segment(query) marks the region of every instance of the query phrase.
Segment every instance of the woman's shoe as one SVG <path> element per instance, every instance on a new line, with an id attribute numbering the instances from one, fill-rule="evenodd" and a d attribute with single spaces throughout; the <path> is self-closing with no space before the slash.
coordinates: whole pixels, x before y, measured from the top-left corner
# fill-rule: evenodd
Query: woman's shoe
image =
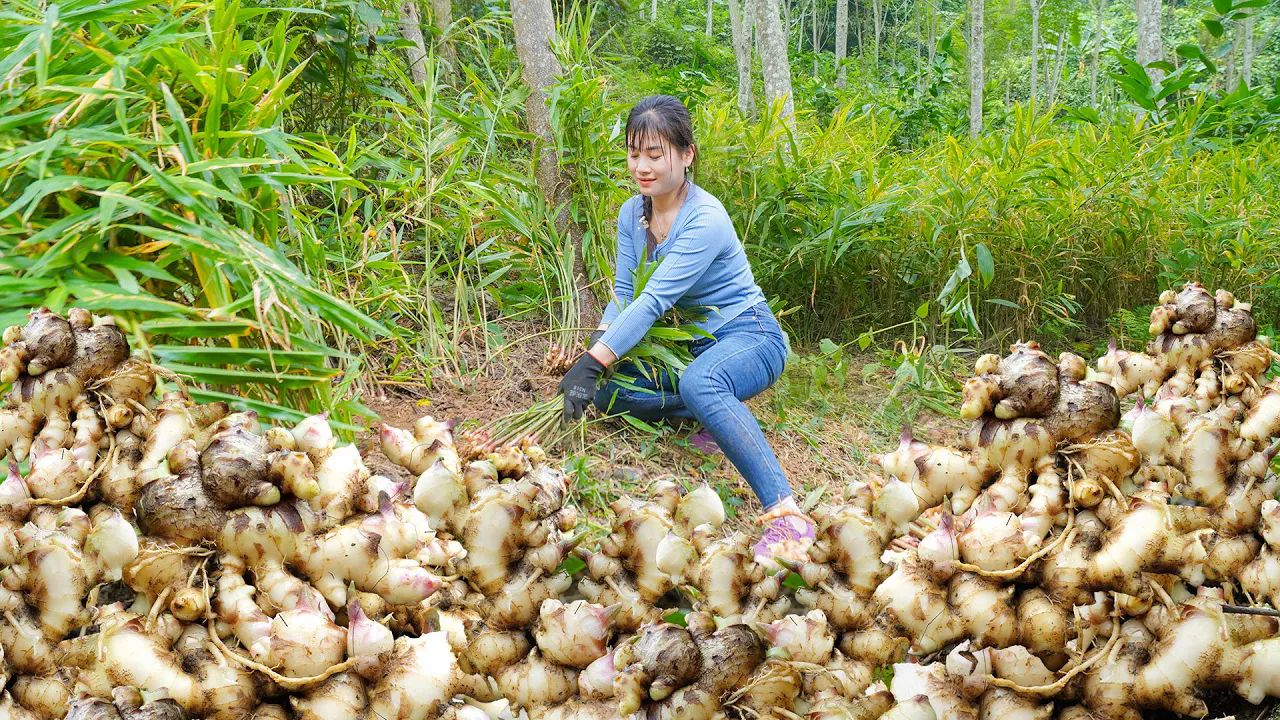
<path id="1" fill-rule="evenodd" d="M 773 573 L 785 569 L 776 559 L 781 558 L 798 564 L 808 561 L 808 553 L 816 538 L 815 525 L 803 515 L 787 514 L 768 520 L 760 540 L 753 545 L 753 553 L 755 561 L 763 566 L 767 572 Z"/>
<path id="2" fill-rule="evenodd" d="M 701 452 L 708 455 L 717 455 L 722 453 L 721 449 L 718 444 L 712 436 L 705 428 L 695 433 L 689 437 L 689 444 Z"/>

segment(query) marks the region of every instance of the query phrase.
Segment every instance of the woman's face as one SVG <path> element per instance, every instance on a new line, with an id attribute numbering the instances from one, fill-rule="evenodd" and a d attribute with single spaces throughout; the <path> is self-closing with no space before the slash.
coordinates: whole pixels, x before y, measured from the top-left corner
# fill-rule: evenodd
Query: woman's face
<path id="1" fill-rule="evenodd" d="M 680 152 L 659 137 L 638 137 L 628 147 L 628 169 L 641 194 L 652 197 L 659 197 L 673 193 L 681 187 L 685 178 L 685 170 L 693 163 L 694 151 L 692 147 Z"/>

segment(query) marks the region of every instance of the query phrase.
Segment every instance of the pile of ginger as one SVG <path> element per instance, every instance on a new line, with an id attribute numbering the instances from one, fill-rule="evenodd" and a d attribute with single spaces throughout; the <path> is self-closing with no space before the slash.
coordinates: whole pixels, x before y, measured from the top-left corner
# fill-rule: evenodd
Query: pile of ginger
<path id="1" fill-rule="evenodd" d="M 1280 482 L 1270 470 L 1280 432 L 1280 383 L 1265 378 L 1274 356 L 1245 303 L 1192 283 L 1160 296 L 1145 353 L 1113 349 L 1093 364 L 1069 352 L 1052 358 L 1033 341 L 978 359 L 959 411 L 971 424 L 960 448 L 928 444 L 905 430 L 897 448 L 871 458 L 881 476 L 852 482 L 810 510 L 818 534 L 805 562 L 765 563 L 752 555 L 750 534 L 733 526 L 715 489 L 663 479 L 613 503 L 608 518 L 580 518 L 570 481 L 535 443 L 486 451 L 429 416 L 406 429 L 382 425 L 379 448 L 398 470 L 373 474 L 357 446 L 342 442 L 323 414 L 286 428 L 218 403 L 197 404 L 181 391 L 160 392 L 156 368 L 131 353 L 126 337 L 110 318 L 35 310 L 25 326 L 7 329 L 0 355 L 0 450 L 6 478 L 0 485 L 0 718 L 580 719 L 853 718 L 1143 718 L 1160 711 L 1203 717 L 1208 691 L 1232 691 L 1255 703 L 1280 694 L 1280 606 Z"/>

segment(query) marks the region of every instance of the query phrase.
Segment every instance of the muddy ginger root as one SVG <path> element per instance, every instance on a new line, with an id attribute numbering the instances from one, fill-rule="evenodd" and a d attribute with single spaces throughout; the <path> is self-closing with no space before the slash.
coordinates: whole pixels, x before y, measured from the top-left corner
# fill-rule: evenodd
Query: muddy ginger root
<path id="1" fill-rule="evenodd" d="M 858 592 L 871 593 L 890 569 L 881 559 L 890 534 L 890 529 L 883 520 L 870 514 L 867 509 L 855 503 L 836 506 L 820 506 L 813 511 L 817 537 L 813 551 L 833 568 L 844 574 L 850 587 Z"/>
<path id="2" fill-rule="evenodd" d="M 792 662 L 780 658 L 768 657 L 744 683 L 741 689 L 735 691 L 730 695 L 727 706 L 748 717 L 766 716 L 770 713 L 792 712 L 801 690 L 803 681 L 801 673 Z"/>
<path id="3" fill-rule="evenodd" d="M 501 630 L 525 629 L 535 618 L 543 601 L 559 597 L 573 585 L 573 577 L 565 572 L 550 574 L 533 566 L 521 565 L 499 592 L 485 596 L 476 604 L 476 609 L 491 627 Z M 626 621 L 630 613 L 641 619 L 657 612 L 652 606 L 646 606 L 632 588 L 630 593 L 613 591 L 616 585 L 590 585 L 586 578 L 580 581 L 581 592 L 592 604 L 609 605 L 625 602 L 624 607 L 628 612 L 618 614 L 614 620 L 619 630 L 631 629 Z"/>
<path id="4" fill-rule="evenodd" d="M 520 559 L 526 547 L 540 543 L 539 532 L 546 533 L 532 517 L 532 502 L 538 489 L 531 485 L 494 485 L 481 492 L 472 502 L 467 512 L 465 525 L 462 529 L 462 541 L 469 554 L 461 566 L 468 580 L 478 591 L 487 595 L 497 592 L 512 576 L 512 564 Z"/>
<path id="5" fill-rule="evenodd" d="M 134 509 L 141 528 L 146 532 L 183 545 L 191 545 L 216 539 L 227 518 L 226 510 L 213 502 L 204 489 L 200 457 L 194 441 L 187 439 L 175 445 L 168 454 L 168 466 L 174 474 L 162 477 L 144 486 Z"/>
<path id="6" fill-rule="evenodd" d="M 17 532 L 16 536 L 21 552 L 18 563 L 0 571 L 0 576 L 6 589 L 23 593 L 37 611 L 41 628 L 52 641 L 63 638 L 72 630 L 84 624 L 84 599 L 90 587 L 97 582 L 100 571 L 96 572 L 96 561 L 85 562 L 82 551 L 82 540 L 58 529 L 48 530 L 29 523 Z"/>
<path id="7" fill-rule="evenodd" d="M 429 597 L 441 587 L 443 581 L 417 560 L 395 552 L 396 548 L 381 548 L 381 535 L 366 530 L 360 520 L 356 519 L 323 534 L 306 538 L 304 545 L 292 560 L 302 573 L 311 579 L 333 606 L 346 606 L 348 582 L 361 591 L 376 593 L 394 605 L 415 604 Z"/>
<path id="8" fill-rule="evenodd" d="M 1000 386 L 999 399 L 992 411 L 998 419 L 1011 419 L 1022 417 L 1042 417 L 1053 409 L 1058 394 L 1059 378 L 1058 364 L 1040 349 L 1039 343 L 1033 341 L 1011 345 L 1010 350 L 1011 354 L 1000 360 L 995 370 Z"/>
<path id="9" fill-rule="evenodd" d="M 271 505 L 281 501 L 280 489 L 268 480 L 269 465 L 267 443 L 264 437 L 237 425 L 215 433 L 201 456 L 202 482 L 206 492 L 214 502 L 224 507 L 237 507 L 245 505 Z M 256 413 L 252 421 L 256 423 Z"/>
<path id="10" fill-rule="evenodd" d="M 644 708 L 645 717 L 655 720 L 711 720 L 722 707 L 721 699 L 732 690 L 742 687 L 764 659 L 764 646 L 758 635 L 746 625 L 732 623 L 710 634 L 697 636 L 697 643 L 702 670 L 696 681 L 680 688 L 663 700 L 648 704 Z"/>
<path id="11" fill-rule="evenodd" d="M 681 498 L 674 514 L 674 520 L 676 527 L 685 538 L 691 537 L 695 528 L 706 524 L 713 531 L 721 527 L 725 521 L 726 514 L 723 502 L 717 492 L 704 483 Z"/>
<path id="12" fill-rule="evenodd" d="M 577 679 L 578 671 L 574 668 L 557 664 L 543 657 L 536 647 L 522 661 L 508 666 L 497 673 L 495 679 L 503 696 L 516 705 L 527 708 L 554 705 L 568 700 L 578 693 Z"/>
<path id="13" fill-rule="evenodd" d="M 618 559 L 634 580 L 635 586 L 648 603 L 652 603 L 674 587 L 670 577 L 658 567 L 656 555 L 658 545 L 674 527 L 669 510 L 655 503 L 624 499 L 614 503 L 613 508 L 616 515 L 613 532 L 602 544 L 601 551 Z"/>
<path id="14" fill-rule="evenodd" d="M 1234 470 L 1236 461 L 1247 457 L 1249 446 L 1235 432 L 1235 411 L 1225 405 L 1195 418 L 1182 430 L 1182 451 L 1178 465 L 1187 478 L 1179 493 L 1204 505 L 1214 507 L 1221 505 L 1227 494 L 1227 482 Z"/>
<path id="15" fill-rule="evenodd" d="M 64 367 L 70 363 L 75 353 L 75 337 L 71 323 L 45 307 L 30 312 L 26 326 L 9 328 L 4 334 L 5 347 L 0 352 L 0 383 L 11 383 L 24 373 L 35 377 L 49 370 Z"/>
<path id="16" fill-rule="evenodd" d="M 637 712 L 647 700 L 664 700 L 676 690 L 695 681 L 702 670 L 702 657 L 694 636 L 690 631 L 671 624 L 647 624 L 632 641 L 622 645 L 614 653 L 615 675 L 613 693 L 618 702 L 618 713 L 625 715 Z"/>
<path id="17" fill-rule="evenodd" d="M 464 531 L 468 513 L 469 495 L 462 476 L 456 471 L 452 469 L 442 460 L 438 460 L 421 473 L 414 484 L 414 501 L 416 506 L 430 517 L 434 528 L 460 534 Z"/>

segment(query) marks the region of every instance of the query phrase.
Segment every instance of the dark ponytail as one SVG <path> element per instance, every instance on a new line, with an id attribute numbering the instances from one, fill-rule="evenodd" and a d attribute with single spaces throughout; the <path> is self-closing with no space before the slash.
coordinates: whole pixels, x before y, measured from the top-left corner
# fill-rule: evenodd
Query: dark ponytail
<path id="1" fill-rule="evenodd" d="M 686 178 L 695 175 L 698 162 L 692 124 L 689 112 L 680 99 L 667 95 L 655 95 L 644 98 L 635 105 L 629 113 L 624 136 L 628 148 L 637 147 L 650 138 L 656 138 L 680 155 L 691 147 L 696 150 L 692 166 L 686 169 Z M 646 222 L 652 220 L 652 200 L 646 196 L 643 200 L 643 211 Z"/>

